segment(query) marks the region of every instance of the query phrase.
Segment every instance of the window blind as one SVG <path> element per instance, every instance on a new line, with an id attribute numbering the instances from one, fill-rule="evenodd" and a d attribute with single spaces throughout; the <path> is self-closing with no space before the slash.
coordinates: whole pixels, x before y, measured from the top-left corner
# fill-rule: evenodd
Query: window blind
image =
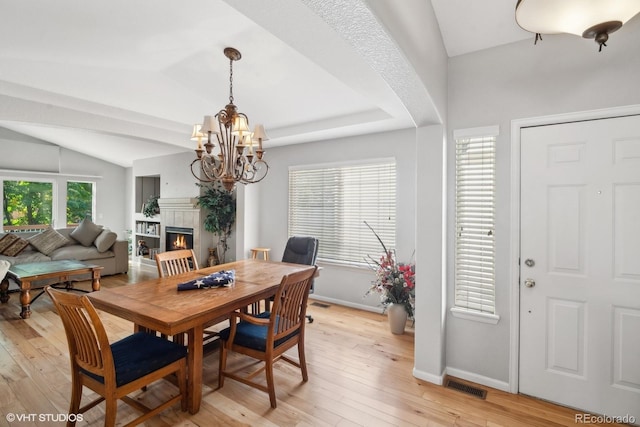
<path id="1" fill-rule="evenodd" d="M 491 314 L 495 313 L 495 182 L 495 150 L 496 136 L 456 138 L 456 212 L 455 275 L 455 307 Z"/>
<path id="2" fill-rule="evenodd" d="M 394 159 L 385 159 L 367 164 L 340 165 L 323 167 L 291 168 L 289 172 L 289 236 L 298 235 L 309 235 L 319 239 L 319 249 L 318 258 L 321 260 L 347 264 L 364 265 L 366 256 L 371 255 L 375 257 L 383 252 L 380 244 L 373 233 L 365 226 L 364 221 L 370 224 L 388 248 L 395 248 L 396 212 L 396 165 Z"/>

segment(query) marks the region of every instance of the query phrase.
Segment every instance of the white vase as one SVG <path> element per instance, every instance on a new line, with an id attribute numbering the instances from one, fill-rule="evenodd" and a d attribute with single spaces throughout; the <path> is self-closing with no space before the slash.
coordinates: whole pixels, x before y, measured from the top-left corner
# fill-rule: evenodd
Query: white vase
<path id="1" fill-rule="evenodd" d="M 389 322 L 390 329 L 392 334 L 398 334 L 396 335 L 404 334 L 406 323 L 408 316 L 406 310 L 402 304 L 390 304 L 387 309 L 387 314 Z"/>

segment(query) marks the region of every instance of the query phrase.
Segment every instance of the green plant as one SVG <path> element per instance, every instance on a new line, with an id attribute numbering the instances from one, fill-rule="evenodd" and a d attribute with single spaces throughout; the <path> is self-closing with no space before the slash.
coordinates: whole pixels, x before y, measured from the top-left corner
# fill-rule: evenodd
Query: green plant
<path id="1" fill-rule="evenodd" d="M 158 196 L 153 195 L 148 198 L 146 203 L 144 204 L 143 213 L 145 217 L 152 217 L 160 212 L 160 210 L 158 202 L 159 196 Z"/>
<path id="2" fill-rule="evenodd" d="M 225 254 L 228 247 L 227 240 L 231 233 L 235 221 L 236 213 L 236 202 L 233 193 L 226 191 L 218 185 L 206 185 L 195 183 L 204 190 L 198 198 L 198 204 L 208 212 L 204 221 L 204 226 L 205 230 L 217 236 L 219 245 L 218 256 L 221 263 L 224 263 Z"/>

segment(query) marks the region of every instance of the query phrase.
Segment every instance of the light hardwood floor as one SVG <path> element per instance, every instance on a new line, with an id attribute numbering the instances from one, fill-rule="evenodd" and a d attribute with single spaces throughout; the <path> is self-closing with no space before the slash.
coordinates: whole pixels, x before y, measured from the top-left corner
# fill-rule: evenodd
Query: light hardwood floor
<path id="1" fill-rule="evenodd" d="M 310 302 L 308 312 L 316 320 L 307 326 L 306 350 L 310 380 L 303 384 L 299 370 L 285 363 L 276 364 L 277 409 L 270 409 L 268 395 L 228 379 L 221 390 L 216 390 L 218 357 L 217 350 L 205 357 L 204 387 L 201 410 L 195 415 L 180 411 L 177 405 L 145 423 L 149 426 L 394 426 L 574 426 L 576 411 L 528 397 L 489 389 L 485 400 L 413 378 L 413 331 L 409 326 L 406 335 L 390 335 L 385 316 L 335 305 L 324 308 Z M 67 414 L 70 394 L 70 381 L 67 344 L 61 323 L 48 297 L 44 295 L 33 304 L 31 318 L 23 321 L 19 316 L 19 294 L 12 293 L 9 303 L 0 305 L 0 425 L 27 426 L 64 425 L 59 422 L 39 421 L 51 414 Z M 147 277 L 155 277 L 156 271 L 133 267 L 129 274 L 102 278 L 102 287 L 130 286 Z M 110 339 L 116 340 L 132 333 L 132 324 L 102 312 Z M 153 404 L 167 393 L 177 393 L 172 385 L 161 380 L 138 394 L 137 399 Z M 104 408 L 100 405 L 87 412 L 79 426 L 102 425 Z M 118 409 L 118 426 L 134 418 L 134 411 L 122 402 Z M 34 420 L 8 423 L 7 414 L 25 414 Z M 90 290 L 90 282 L 81 282 L 78 287 Z M 230 359 L 230 363 L 243 362 L 237 357 Z"/>

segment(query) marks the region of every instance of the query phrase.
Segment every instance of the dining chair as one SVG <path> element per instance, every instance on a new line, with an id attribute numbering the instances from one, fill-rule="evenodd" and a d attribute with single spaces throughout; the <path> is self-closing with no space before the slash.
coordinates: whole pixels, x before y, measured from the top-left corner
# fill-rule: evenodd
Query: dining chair
<path id="1" fill-rule="evenodd" d="M 178 250 L 170 251 L 157 254 L 155 259 L 158 271 L 159 277 L 168 277 L 199 269 L 195 252 L 191 249 Z M 228 319 L 228 315 L 214 320 L 204 325 L 204 344 L 207 354 L 211 348 L 213 351 L 213 342 L 218 336 L 218 331 L 206 329 L 215 325 Z M 173 340 L 181 345 L 185 343 L 186 333 L 173 336 Z"/>
<path id="2" fill-rule="evenodd" d="M 87 296 L 67 293 L 46 286 L 45 291 L 52 299 L 63 324 L 68 342 L 72 379 L 72 387 L 69 414 L 81 414 L 105 400 L 105 426 L 115 426 L 118 399 L 144 413 L 127 425 L 136 425 L 148 419 L 180 401 L 182 412 L 187 410 L 186 360 L 187 348 L 173 342 L 142 332 L 135 333 L 114 343 L 110 343 L 101 319 Z M 139 398 L 130 398 L 129 394 L 171 374 L 176 374 L 179 393 L 152 409 L 142 404 Z M 87 387 L 101 396 L 97 399 L 80 407 L 83 387 Z M 69 421 L 68 425 L 75 425 L 75 421 Z"/>
<path id="3" fill-rule="evenodd" d="M 156 264 L 158 271 L 159 277 L 167 277 L 199 269 L 198 268 L 198 262 L 193 249 L 183 249 L 179 250 L 176 250 L 157 253 L 155 257 Z"/>
<path id="4" fill-rule="evenodd" d="M 282 262 L 293 263 L 307 265 L 315 265 L 319 247 L 319 241 L 317 238 L 309 236 L 293 236 L 288 239 L 282 258 Z M 270 299 L 265 300 L 266 310 L 269 310 L 270 302 L 274 299 L 270 298 Z M 314 318 L 310 315 L 305 316 L 311 324 Z M 312 278 L 310 292 L 313 293 L 314 286 L 314 282 Z M 256 302 L 251 307 L 252 312 L 256 313 Z"/>
<path id="5" fill-rule="evenodd" d="M 282 262 L 286 262 L 309 265 L 315 265 L 319 247 L 319 241 L 317 238 L 309 236 L 293 236 L 288 239 L 282 258 Z M 313 293 L 314 289 L 314 278 L 311 281 L 310 293 Z M 308 322 L 312 323 L 314 319 L 311 315 L 306 315 Z"/>
<path id="6" fill-rule="evenodd" d="M 305 318 L 308 297 L 312 279 L 318 267 L 314 267 L 283 277 L 274 299 L 272 310 L 257 314 L 251 314 L 240 311 L 232 312 L 230 320 L 230 327 L 219 332 L 221 341 L 219 360 L 219 389 L 223 386 L 227 377 L 268 393 L 272 409 L 277 407 L 272 364 L 281 359 L 301 369 L 302 377 L 305 383 L 308 379 L 304 348 Z M 240 372 L 246 372 L 247 365 L 232 371 L 227 371 L 227 358 L 230 351 L 246 355 L 263 363 L 259 369 L 247 375 L 241 375 Z M 284 352 L 297 345 L 299 362 L 289 358 Z M 265 370 L 267 386 L 253 380 L 254 376 Z"/>

